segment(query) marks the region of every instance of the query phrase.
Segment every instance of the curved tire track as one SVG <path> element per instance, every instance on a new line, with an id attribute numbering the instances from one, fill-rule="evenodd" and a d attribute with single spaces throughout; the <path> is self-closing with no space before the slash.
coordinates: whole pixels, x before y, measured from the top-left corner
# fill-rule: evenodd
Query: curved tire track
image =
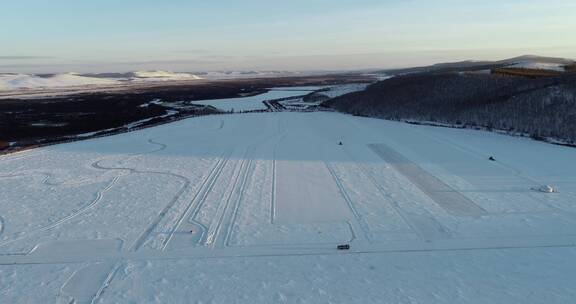
<path id="1" fill-rule="evenodd" d="M 118 180 L 121 176 L 115 176 L 112 180 L 107 186 L 97 192 L 95 199 L 90 203 L 76 212 L 60 219 L 48 225 L 38 228 L 32 230 L 24 233 L 20 233 L 20 236 L 15 236 L 14 238 L 10 239 L 0 242 L 0 247 L 4 246 L 8 244 L 28 238 L 32 236 L 41 232 L 47 231 L 57 227 L 85 213 L 93 208 L 100 202 L 103 197 L 104 193 L 110 190 Z"/>
<path id="2" fill-rule="evenodd" d="M 111 189 L 118 181 L 122 177 L 127 174 L 121 174 L 116 176 L 103 188 L 98 191 L 94 200 L 74 213 L 64 217 L 48 225 L 25 232 L 16 234 L 13 238 L 0 242 L 0 247 L 5 246 L 5 245 L 31 237 L 39 233 L 53 229 L 82 215 L 94 208 L 102 199 L 105 193 Z M 151 172 L 135 170 L 131 168 L 121 167 L 106 167 L 99 164 L 101 162 L 109 158 L 100 159 L 94 162 L 90 166 L 93 168 L 101 170 L 116 170 L 127 171 L 128 174 L 135 173 L 145 173 L 164 174 L 185 179 L 188 182 L 179 193 L 180 195 L 190 183 L 188 179 L 182 176 L 170 173 L 150 171 Z M 160 145 L 161 148 L 141 153 L 136 153 L 121 161 L 123 162 L 136 157 L 161 151 L 167 148 L 166 144 L 156 143 L 151 138 L 148 142 L 156 145 Z M 51 175 L 40 172 L 39 174 L 47 175 L 43 182 L 45 184 L 54 186 L 58 186 L 63 184 L 51 184 L 47 182 Z"/>
<path id="3" fill-rule="evenodd" d="M 155 229 L 162 219 L 175 204 L 185 191 L 190 187 L 191 183 L 190 179 L 182 175 L 174 173 L 168 172 L 148 170 L 140 170 L 128 167 L 107 167 L 100 164 L 100 162 L 104 160 L 100 160 L 92 164 L 93 168 L 104 170 L 116 170 L 127 171 L 129 175 L 134 173 L 141 174 L 150 174 L 167 176 L 176 178 L 184 182 L 184 184 L 171 200 L 170 200 L 152 222 L 139 236 L 134 243 L 130 246 L 129 251 L 136 251 L 147 241 L 150 235 Z M 130 160 L 141 156 L 158 152 L 166 149 L 168 145 L 157 142 L 150 138 L 147 143 L 160 146 L 158 149 L 142 153 L 135 154 L 121 161 L 122 164 Z"/>

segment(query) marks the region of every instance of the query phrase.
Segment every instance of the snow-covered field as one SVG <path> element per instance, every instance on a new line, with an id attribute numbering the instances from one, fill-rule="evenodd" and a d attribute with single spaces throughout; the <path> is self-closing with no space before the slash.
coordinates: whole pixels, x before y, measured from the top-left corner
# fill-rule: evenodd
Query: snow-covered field
<path id="1" fill-rule="evenodd" d="M 323 88 L 319 86 L 306 86 L 302 87 L 274 88 L 263 94 L 239 98 L 233 98 L 219 99 L 195 101 L 194 104 L 203 105 L 209 105 L 223 111 L 230 111 L 239 112 L 244 111 L 263 110 L 268 109 L 263 102 L 264 101 L 304 95 Z"/>
<path id="2" fill-rule="evenodd" d="M 153 303 L 573 303 L 576 299 L 576 184 L 575 149 L 479 131 L 429 127 L 330 113 L 289 113 L 277 112 L 209 116 L 189 119 L 131 133 L 42 148 L 0 158 L 0 303 Z M 558 187 L 559 193 L 539 193 L 530 188 L 547 184 Z M 338 244 L 351 244 L 350 251 L 336 251 Z"/>
<path id="3" fill-rule="evenodd" d="M 347 94 L 351 93 L 365 90 L 368 86 L 370 84 L 364 83 L 360 83 L 358 84 L 349 84 L 333 86 L 324 92 L 321 92 L 321 94 L 326 96 L 329 98 L 334 98 Z"/>

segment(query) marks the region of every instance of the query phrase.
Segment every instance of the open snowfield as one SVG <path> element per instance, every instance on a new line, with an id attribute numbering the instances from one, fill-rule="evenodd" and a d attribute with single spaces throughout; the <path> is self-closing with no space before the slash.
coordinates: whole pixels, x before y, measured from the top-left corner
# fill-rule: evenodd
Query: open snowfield
<path id="1" fill-rule="evenodd" d="M 184 120 L 136 132 L 37 149 L 0 158 L 0 303 L 202 303 L 574 303 L 576 292 L 576 149 L 479 131 L 427 127 L 325 112 L 306 113 L 279 112 L 209 116 Z M 559 193 L 540 193 L 530 189 L 542 185 L 555 185 Z M 337 251 L 337 244 L 351 244 L 350 251 Z"/>
<path id="2" fill-rule="evenodd" d="M 233 112 L 260 110 L 266 110 L 267 108 L 263 102 L 263 101 L 272 100 L 305 95 L 324 88 L 320 86 L 303 86 L 303 87 L 271 88 L 268 92 L 252 96 L 237 98 L 216 99 L 195 101 L 194 104 L 212 106 L 222 111 Z"/>

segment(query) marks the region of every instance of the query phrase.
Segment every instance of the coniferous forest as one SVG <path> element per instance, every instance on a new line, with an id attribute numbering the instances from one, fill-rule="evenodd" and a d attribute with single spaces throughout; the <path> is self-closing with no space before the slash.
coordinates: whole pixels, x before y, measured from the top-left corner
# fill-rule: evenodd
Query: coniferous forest
<path id="1" fill-rule="evenodd" d="M 324 106 L 355 115 L 407 121 L 446 124 L 455 126 L 501 130 L 512 133 L 521 133 L 534 138 L 576 144 L 576 74 L 564 74 L 556 77 L 532 78 L 510 76 L 486 73 L 464 73 L 460 72 L 438 73 L 429 72 L 402 75 L 373 84 L 364 91 L 346 95 L 327 101 Z"/>

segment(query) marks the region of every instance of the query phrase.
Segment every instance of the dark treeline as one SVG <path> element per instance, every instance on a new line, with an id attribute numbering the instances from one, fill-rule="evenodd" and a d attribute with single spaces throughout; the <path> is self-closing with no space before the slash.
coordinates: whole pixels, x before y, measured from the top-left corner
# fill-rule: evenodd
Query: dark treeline
<path id="1" fill-rule="evenodd" d="M 554 138 L 572 144 L 576 144 L 576 75 L 571 74 L 555 77 L 535 79 L 489 74 L 455 73 L 423 73 L 400 76 L 373 84 L 364 91 L 345 95 L 326 102 L 324 106 L 356 115 L 398 120 L 424 121 L 468 127 L 479 127 L 527 134 L 535 138 Z"/>

